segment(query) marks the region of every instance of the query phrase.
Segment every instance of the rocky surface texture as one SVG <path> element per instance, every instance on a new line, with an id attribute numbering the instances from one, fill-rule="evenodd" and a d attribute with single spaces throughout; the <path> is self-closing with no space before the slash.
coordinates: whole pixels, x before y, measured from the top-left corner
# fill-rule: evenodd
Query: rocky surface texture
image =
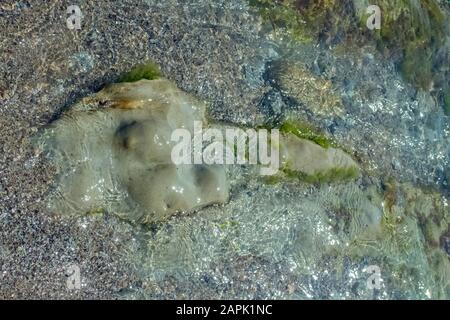
<path id="1" fill-rule="evenodd" d="M 396 63 L 369 43 L 361 47 L 338 43 L 334 33 L 320 32 L 321 43 L 303 42 L 302 34 L 293 42 L 284 37 L 278 25 L 269 26 L 246 1 L 125 0 L 121 1 L 7 1 L 0 3 L 0 148 L 0 298 L 431 298 L 450 297 L 449 234 L 449 120 L 444 114 L 442 95 L 433 94 L 435 89 L 418 89 L 403 77 Z M 112 212 L 73 217 L 50 213 L 47 209 L 48 194 L 55 182 L 56 170 L 32 142 L 39 129 L 54 120 L 77 101 L 117 80 L 134 65 L 150 59 L 156 62 L 164 75 L 183 90 L 209 102 L 208 117 L 217 121 L 249 126 L 268 124 L 278 126 L 287 118 L 308 122 L 350 154 L 361 167 L 363 175 L 355 182 L 319 185 L 297 180 L 268 182 L 257 175 L 252 168 L 231 167 L 228 173 L 231 178 L 230 201 L 226 206 L 214 206 L 186 216 L 176 216 L 163 224 L 128 224 Z M 71 30 L 66 26 L 67 6 L 78 4 L 83 14 L 81 30 Z M 371 265 L 380 266 L 383 280 L 379 289 L 373 290 L 365 286 L 368 275 L 364 270 Z M 72 266 L 80 267 L 81 289 L 67 287 L 68 270 Z M 330 95 L 322 110 L 315 99 L 323 89 Z M 304 84 L 310 89 L 295 91 L 297 84 Z M 445 60 L 441 67 L 444 75 L 449 66 Z"/>
<path id="2" fill-rule="evenodd" d="M 119 213 L 122 218 L 131 221 L 150 222 L 163 221 L 177 212 L 188 212 L 213 204 L 227 202 L 229 193 L 224 166 L 199 164 L 193 164 L 192 160 L 181 163 L 173 163 L 172 151 L 178 143 L 172 139 L 172 132 L 183 127 L 188 136 L 187 141 L 191 144 L 195 121 L 208 125 L 205 119 L 205 104 L 180 90 L 172 83 L 165 79 L 143 79 L 135 82 L 113 84 L 96 94 L 84 99 L 78 104 L 72 107 L 59 118 L 43 129 L 38 141 L 58 169 L 58 177 L 48 201 L 50 210 L 57 214 L 87 214 L 109 212 Z M 181 161 L 186 148 L 182 147 L 179 156 Z"/>
<path id="3" fill-rule="evenodd" d="M 263 71 L 265 53 L 260 49 L 257 18 L 247 13 L 245 2 L 231 3 L 224 1 L 209 5 L 202 2 L 166 1 L 77 1 L 84 15 L 81 30 L 69 30 L 66 25 L 68 2 L 56 1 L 8 1 L 0 3 L 1 51 L 0 75 L 1 147 L 1 237 L 1 293 L 2 297 L 28 298 L 49 297 L 112 297 L 122 291 L 135 286 L 134 268 L 121 259 L 124 251 L 117 247 L 133 245 L 133 233 L 117 231 L 128 226 L 116 224 L 118 219 L 105 217 L 106 221 L 84 223 L 77 220 L 63 219 L 49 215 L 44 208 L 44 197 L 54 177 L 54 171 L 42 155 L 36 155 L 30 140 L 39 127 L 48 123 L 76 101 L 116 80 L 134 65 L 151 58 L 159 64 L 165 75 L 187 91 L 215 102 L 214 114 L 217 118 L 248 122 L 250 116 L 257 117 L 255 102 L 265 89 L 260 75 Z M 78 291 L 66 290 L 65 267 L 78 263 L 89 289 Z"/>

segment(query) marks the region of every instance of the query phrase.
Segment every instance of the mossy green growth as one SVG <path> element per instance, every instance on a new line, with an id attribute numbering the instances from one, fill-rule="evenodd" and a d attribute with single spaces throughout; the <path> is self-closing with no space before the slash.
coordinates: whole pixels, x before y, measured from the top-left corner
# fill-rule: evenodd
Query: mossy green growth
<path id="1" fill-rule="evenodd" d="M 95 208 L 91 210 L 86 212 L 85 215 L 88 216 L 100 216 L 106 213 L 106 209 L 99 207 L 100 208 Z"/>
<path id="2" fill-rule="evenodd" d="M 380 30 L 367 30 L 366 23 L 369 15 L 366 11 L 366 3 L 359 1 L 349 1 L 354 6 L 344 6 L 341 1 L 331 0 L 248 0 L 250 5 L 258 9 L 264 21 L 270 22 L 274 30 L 280 29 L 285 30 L 296 40 L 309 42 L 319 40 L 319 36 L 326 35 L 327 41 L 354 41 L 358 44 L 373 40 L 381 52 L 398 56 L 399 69 L 406 81 L 421 89 L 428 90 L 433 83 L 436 87 L 449 88 L 442 80 L 445 74 L 449 70 L 441 53 L 446 45 L 446 39 L 450 34 L 450 15 L 439 4 L 439 0 L 378 0 L 376 4 L 381 8 L 382 16 L 382 25 Z"/>
<path id="3" fill-rule="evenodd" d="M 425 90 L 429 88 L 433 78 L 432 71 L 432 53 L 428 47 L 423 47 L 415 45 L 415 43 L 411 43 L 405 48 L 403 61 L 401 63 L 401 72 L 404 78 L 410 83 L 412 83 L 418 87 Z"/>
<path id="4" fill-rule="evenodd" d="M 442 67 L 446 68 L 440 56 L 446 40 L 449 35 L 449 15 L 439 5 L 438 0 L 378 0 L 376 4 L 380 7 L 382 14 L 382 20 L 381 29 L 362 33 L 366 40 L 375 39 L 379 51 L 386 53 L 392 53 L 395 57 L 399 52 L 403 53 L 399 58 L 399 69 L 404 79 L 418 88 L 428 90 L 433 82 L 436 84 L 443 73 L 438 71 Z M 366 29 L 365 25 L 369 15 L 362 11 L 359 24 L 362 30 Z M 353 34 L 357 30 L 350 29 L 346 31 Z"/>
<path id="5" fill-rule="evenodd" d="M 444 94 L 444 111 L 446 115 L 450 116 L 450 91 L 449 91 Z"/>
<path id="6" fill-rule="evenodd" d="M 383 23 L 380 35 L 379 44 L 381 48 L 387 48 L 391 51 L 403 50 L 403 56 L 400 66 L 400 70 L 405 79 L 417 87 L 426 90 L 429 88 L 435 77 L 433 74 L 435 66 L 440 64 L 437 52 L 441 50 L 444 45 L 446 37 L 448 18 L 439 6 L 436 0 L 424 0 L 417 2 L 410 0 L 380 0 L 379 4 L 383 13 Z"/>
<path id="7" fill-rule="evenodd" d="M 334 142 L 330 139 L 324 135 L 319 133 L 317 130 L 310 125 L 306 123 L 295 121 L 287 121 L 282 124 L 280 128 L 280 132 L 288 134 L 288 133 L 293 134 L 299 138 L 309 140 L 321 146 L 321 147 L 328 148 L 332 146 L 336 146 Z"/>
<path id="8" fill-rule="evenodd" d="M 318 185 L 326 183 L 334 183 L 351 181 L 357 179 L 359 175 L 359 169 L 355 167 L 348 167 L 346 168 L 333 168 L 325 171 L 317 172 L 311 175 L 296 171 L 285 168 L 284 167 L 283 172 L 289 177 L 298 179 L 307 183 L 316 184 Z"/>
<path id="9" fill-rule="evenodd" d="M 148 62 L 146 63 L 137 65 L 128 72 L 121 77 L 118 82 L 135 82 L 143 79 L 152 80 L 161 78 L 161 73 L 160 69 L 158 65 L 152 62 Z"/>
<path id="10" fill-rule="evenodd" d="M 223 230 L 228 228 L 232 228 L 238 226 L 238 222 L 233 220 L 227 220 L 223 222 L 218 224 L 218 227 Z"/>
<path id="11" fill-rule="evenodd" d="M 289 32 L 295 41 L 304 42 L 310 42 L 312 39 L 312 35 L 310 31 L 295 8 L 290 1 L 284 1 L 282 2 L 274 0 L 249 0 L 249 5 L 258 9 L 260 14 L 264 21 L 270 23 L 275 31 L 278 29 L 283 29 Z"/>

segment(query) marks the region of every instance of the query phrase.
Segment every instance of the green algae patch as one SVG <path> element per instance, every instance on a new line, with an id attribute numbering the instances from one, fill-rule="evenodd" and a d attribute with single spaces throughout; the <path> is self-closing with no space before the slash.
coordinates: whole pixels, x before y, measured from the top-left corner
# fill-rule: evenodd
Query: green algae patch
<path id="1" fill-rule="evenodd" d="M 328 148 L 332 146 L 336 146 L 334 142 L 330 139 L 324 135 L 319 133 L 319 131 L 312 126 L 307 123 L 296 121 L 285 121 L 280 127 L 280 133 L 293 134 L 299 138 L 309 140 L 324 148 Z"/>
<path id="2" fill-rule="evenodd" d="M 446 115 L 450 116 L 450 91 L 448 92 L 444 95 L 443 101 L 444 99 L 444 111 Z"/>
<path id="3" fill-rule="evenodd" d="M 308 123 L 296 120 L 288 120 L 277 126 L 273 126 L 267 124 L 258 128 L 270 130 L 278 127 L 280 132 L 280 139 L 277 147 L 280 155 L 280 169 L 279 173 L 271 176 L 263 177 L 261 180 L 264 184 L 273 185 L 284 182 L 286 179 L 295 179 L 304 182 L 318 185 L 328 183 L 335 183 L 353 181 L 357 179 L 360 175 L 360 169 L 358 163 L 344 150 L 338 147 L 335 142 Z"/>
<path id="4" fill-rule="evenodd" d="M 225 230 L 225 229 L 237 227 L 240 224 L 237 221 L 233 220 L 227 220 L 223 222 L 222 222 L 217 225 L 220 229 Z"/>
<path id="5" fill-rule="evenodd" d="M 432 54 L 430 51 L 430 49 L 422 44 L 419 45 L 413 42 L 405 48 L 403 61 L 401 62 L 400 69 L 404 79 L 410 83 L 412 83 L 416 86 L 424 90 L 430 89 L 429 88 L 433 78 L 432 69 Z"/>
<path id="6" fill-rule="evenodd" d="M 289 133 L 293 134 L 299 138 L 304 139 L 311 141 L 324 148 L 328 148 L 334 145 L 330 139 L 324 135 L 319 133 L 317 129 L 310 125 L 306 123 L 289 121 L 284 123 L 280 127 L 280 132 L 285 133 Z"/>
<path id="7" fill-rule="evenodd" d="M 155 80 L 161 78 L 162 74 L 161 75 L 160 67 L 156 64 L 152 62 L 146 62 L 148 63 L 139 64 L 133 67 L 130 71 L 126 73 L 119 79 L 118 83 L 129 82 L 135 82 L 143 79 L 150 80 Z"/>
<path id="8" fill-rule="evenodd" d="M 367 44 L 373 44 L 383 55 L 393 57 L 400 73 L 406 81 L 418 89 L 427 90 L 434 88 L 442 88 L 445 92 L 449 87 L 447 75 L 450 71 L 448 60 L 450 56 L 450 51 L 448 39 L 450 35 L 450 14 L 435 0 L 381 0 L 376 3 L 380 8 L 382 14 L 380 30 L 370 30 L 365 26 L 370 15 L 366 10 L 370 3 L 366 0 L 362 1 L 352 0 L 343 5 L 341 1 L 329 0 L 306 1 L 290 0 L 249 0 L 250 5 L 258 9 L 261 16 L 266 23 L 271 25 L 274 30 L 284 30 L 279 35 L 280 39 L 288 38 L 300 42 L 323 42 L 334 45 L 351 43 L 361 46 Z M 298 87 L 300 91 L 302 86 L 293 86 L 295 92 Z"/>
<path id="9" fill-rule="evenodd" d="M 306 25 L 306 23 L 298 13 L 291 1 L 282 2 L 271 0 L 249 0 L 249 4 L 254 7 L 257 8 L 263 20 L 267 23 L 269 23 L 275 32 L 284 30 L 291 36 L 292 40 L 302 42 L 311 42 L 314 36 Z"/>
<path id="10" fill-rule="evenodd" d="M 280 37 L 287 35 L 292 40 L 300 42 L 312 42 L 327 34 L 335 34 L 348 29 L 354 25 L 353 20 L 346 19 L 348 14 L 348 6 L 343 6 L 340 1 L 332 0 L 320 0 L 310 1 L 286 0 L 282 1 L 276 0 L 249 0 L 249 4 L 258 9 L 261 16 L 265 22 L 270 23 L 275 32 L 279 29 L 287 31 Z"/>
<path id="11" fill-rule="evenodd" d="M 323 139 L 319 141 L 308 126 L 308 131 L 302 130 L 300 126 L 295 124 L 285 123 L 280 130 L 281 133 L 279 143 L 277 147 L 280 155 L 280 170 L 278 174 L 263 178 L 262 182 L 266 184 L 273 185 L 291 179 L 295 179 L 303 182 L 320 185 L 320 184 L 345 182 L 355 180 L 360 176 L 360 170 L 358 164 L 353 160 L 351 156 L 344 151 L 333 147 L 331 142 L 325 143 Z"/>
<path id="12" fill-rule="evenodd" d="M 399 69 L 404 79 L 419 89 L 428 90 L 433 86 L 448 89 L 448 84 L 445 75 L 449 71 L 448 60 L 450 52 L 446 38 L 450 37 L 449 15 L 441 8 L 436 0 L 425 0 L 421 1 L 411 0 L 381 0 L 376 3 L 380 6 L 382 13 L 382 21 L 381 30 L 371 33 L 376 42 L 378 49 L 382 52 L 391 52 L 394 56 L 401 52 L 398 62 Z M 361 18 L 366 19 L 365 14 L 361 7 Z"/>
<path id="13" fill-rule="evenodd" d="M 448 87 L 448 83 L 445 78 L 450 69 L 448 63 L 450 49 L 446 38 L 450 37 L 449 15 L 441 8 L 436 0 L 425 0 L 421 1 L 411 0 L 381 0 L 376 3 L 380 6 L 382 13 L 382 19 L 381 30 L 372 34 L 378 48 L 382 52 L 388 52 L 395 56 L 399 56 L 398 61 L 399 70 L 405 80 L 419 89 L 428 90 L 434 86 L 443 88 L 445 91 Z"/>
<path id="14" fill-rule="evenodd" d="M 417 87 L 428 91 L 432 82 L 437 80 L 433 74 L 437 69 L 433 68 L 440 64 L 438 51 L 441 51 L 445 44 L 445 34 L 447 29 L 446 22 L 448 19 L 435 0 L 428 0 L 419 2 L 411 1 L 381 1 L 379 4 L 384 14 L 381 32 L 378 41 L 379 48 L 383 50 L 385 48 L 393 52 L 400 49 L 404 52 L 400 62 L 400 70 L 405 80 Z"/>
<path id="15" fill-rule="evenodd" d="M 86 216 L 101 216 L 107 213 L 106 209 L 102 208 L 93 208 L 85 213 Z"/>

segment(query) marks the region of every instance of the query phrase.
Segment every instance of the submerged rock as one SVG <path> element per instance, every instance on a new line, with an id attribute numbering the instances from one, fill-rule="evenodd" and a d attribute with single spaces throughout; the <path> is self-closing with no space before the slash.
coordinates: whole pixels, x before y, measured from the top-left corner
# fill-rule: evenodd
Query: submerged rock
<path id="1" fill-rule="evenodd" d="M 214 203 L 224 203 L 228 198 L 228 188 L 224 167 L 201 165 L 175 165 L 171 160 L 171 151 L 174 144 L 171 140 L 171 134 L 175 129 L 183 128 L 193 132 L 194 121 L 205 121 L 205 105 L 188 94 L 183 92 L 165 79 L 158 80 L 143 80 L 132 83 L 113 84 L 100 92 L 83 100 L 72 108 L 45 130 L 44 137 L 45 145 L 52 155 L 59 170 L 59 182 L 49 203 L 53 211 L 64 213 L 94 212 L 101 208 L 120 214 L 125 218 L 134 221 L 160 221 L 177 212 L 187 212 Z"/>
<path id="2" fill-rule="evenodd" d="M 110 85 L 96 94 L 83 99 L 45 129 L 42 141 L 59 171 L 58 180 L 49 200 L 50 209 L 54 212 L 70 214 L 112 212 L 130 221 L 145 222 L 163 221 L 175 213 L 193 211 L 212 204 L 221 204 L 228 201 L 229 189 L 224 164 L 178 164 L 172 161 L 172 153 L 177 144 L 171 139 L 175 129 L 186 129 L 194 143 L 194 151 L 189 148 L 186 152 L 195 152 L 195 122 L 207 124 L 205 117 L 206 108 L 204 103 L 177 88 L 174 84 L 163 78 Z M 318 183 L 341 181 L 356 178 L 360 172 L 357 163 L 343 151 L 333 147 L 325 138 L 311 132 L 288 130 L 284 125 L 279 143 L 275 149 L 285 173 L 292 174 L 307 182 Z"/>
<path id="3" fill-rule="evenodd" d="M 316 114 L 326 116 L 332 115 L 337 116 L 342 115 L 343 111 L 343 107 L 341 99 L 338 93 L 333 87 L 331 81 L 327 80 L 313 74 L 305 67 L 298 63 L 286 61 L 274 66 L 275 76 L 278 85 L 284 94 L 294 99 Z"/>
<path id="4" fill-rule="evenodd" d="M 325 148 L 309 140 L 299 138 L 292 134 L 282 135 L 280 142 L 280 153 L 283 166 L 289 172 L 299 174 L 307 181 L 314 182 L 330 182 L 355 178 L 359 175 L 359 168 L 357 163 L 348 154 L 341 150 L 331 147 Z"/>

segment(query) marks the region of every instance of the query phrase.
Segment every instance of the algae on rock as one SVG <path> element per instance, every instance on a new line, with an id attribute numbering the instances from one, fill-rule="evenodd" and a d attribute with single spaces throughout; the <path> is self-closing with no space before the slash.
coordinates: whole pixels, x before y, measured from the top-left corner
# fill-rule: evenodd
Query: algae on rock
<path id="1" fill-rule="evenodd" d="M 318 130 L 313 127 L 307 123 L 303 122 L 295 121 L 286 121 L 281 125 L 280 130 L 282 133 L 289 134 L 293 134 L 299 138 L 309 140 L 319 145 L 324 148 L 327 148 L 331 146 L 336 147 L 335 143 L 329 138 L 323 134 L 319 133 Z"/>
<path id="2" fill-rule="evenodd" d="M 425 90 L 435 90 L 440 97 L 450 88 L 448 77 L 450 70 L 450 14 L 440 7 L 445 5 L 436 0 L 381 0 L 376 3 L 381 9 L 382 17 L 380 30 L 370 30 L 365 26 L 369 15 L 366 10 L 372 3 L 367 0 L 359 0 L 337 1 L 333 0 L 305 1 L 289 0 L 285 1 L 271 0 L 250 0 L 250 4 L 258 8 L 263 18 L 275 28 L 282 28 L 286 31 L 278 37 L 282 43 L 286 35 L 295 41 L 319 42 L 328 45 L 335 45 L 341 43 L 358 45 L 371 44 L 381 53 L 394 59 L 405 80 L 418 88 Z M 295 92 L 300 89 L 293 87 L 291 91 Z"/>
<path id="3" fill-rule="evenodd" d="M 195 121 L 205 122 L 205 105 L 192 96 L 182 91 L 165 79 L 112 84 L 96 94 L 82 100 L 44 130 L 43 141 L 59 169 L 59 179 L 50 202 L 53 211 L 68 213 L 82 213 L 113 212 L 131 221 L 148 222 L 161 221 L 178 212 L 189 212 L 211 204 L 224 203 L 228 200 L 229 188 L 224 165 L 176 165 L 172 162 L 171 153 L 174 146 L 171 135 L 175 129 L 184 128 L 193 134 Z M 355 179 L 358 175 L 358 166 L 346 153 L 327 144 L 319 145 L 323 139 L 315 142 L 299 138 L 299 132 L 286 130 L 282 136 L 277 149 L 285 172 L 291 171 L 304 176 L 305 181 L 317 183 Z M 313 136 L 311 131 L 307 137 Z"/>
<path id="4" fill-rule="evenodd" d="M 311 141 L 300 138 L 293 134 L 283 134 L 280 138 L 280 159 L 284 173 L 292 177 L 296 177 L 306 182 L 313 183 L 318 183 L 337 182 L 357 179 L 359 175 L 359 166 L 348 154 L 341 150 L 331 147 L 325 148 Z"/>
<path id="5" fill-rule="evenodd" d="M 334 190 L 339 189 L 341 197 L 331 196 L 324 196 L 324 203 L 329 202 L 328 207 L 331 212 L 336 231 L 346 239 L 348 245 L 335 252 L 342 259 L 349 259 L 354 261 L 374 259 L 382 271 L 383 286 L 395 288 L 398 292 L 393 292 L 393 297 L 404 298 L 412 293 L 417 297 L 424 299 L 437 299 L 449 297 L 450 291 L 450 262 L 442 239 L 449 232 L 450 212 L 447 199 L 437 192 L 423 190 L 408 184 L 398 184 L 392 181 L 384 183 L 382 189 L 372 186 L 365 190 L 353 184 L 342 185 L 338 187 L 332 186 L 322 192 L 332 195 Z"/>
<path id="6" fill-rule="evenodd" d="M 172 130 L 183 128 L 193 132 L 194 121 L 204 121 L 205 105 L 190 95 L 183 92 L 166 79 L 159 80 L 142 80 L 131 83 L 112 84 L 98 93 L 83 100 L 50 125 L 44 132 L 44 140 L 48 150 L 53 156 L 59 171 L 59 181 L 54 191 L 50 204 L 53 210 L 62 213 L 91 212 L 99 207 L 118 214 L 129 220 L 143 222 L 164 220 L 174 213 L 191 211 L 213 203 L 225 203 L 228 198 L 228 186 L 224 168 L 219 166 L 195 165 L 175 165 L 171 160 L 171 151 L 174 144 L 171 140 Z"/>
<path id="7" fill-rule="evenodd" d="M 161 74 L 160 67 L 156 64 L 150 61 L 146 63 L 140 64 L 135 66 L 128 72 L 123 75 L 119 80 L 119 82 L 135 82 L 143 79 L 152 80 L 161 78 Z"/>
<path id="8" fill-rule="evenodd" d="M 275 33 L 281 36 L 287 33 L 294 41 L 307 42 L 313 40 L 313 35 L 310 29 L 306 26 L 306 22 L 298 14 L 297 10 L 292 5 L 290 0 L 285 3 L 272 0 L 249 0 L 250 5 L 258 9 L 261 16 L 265 22 L 269 23 Z"/>

